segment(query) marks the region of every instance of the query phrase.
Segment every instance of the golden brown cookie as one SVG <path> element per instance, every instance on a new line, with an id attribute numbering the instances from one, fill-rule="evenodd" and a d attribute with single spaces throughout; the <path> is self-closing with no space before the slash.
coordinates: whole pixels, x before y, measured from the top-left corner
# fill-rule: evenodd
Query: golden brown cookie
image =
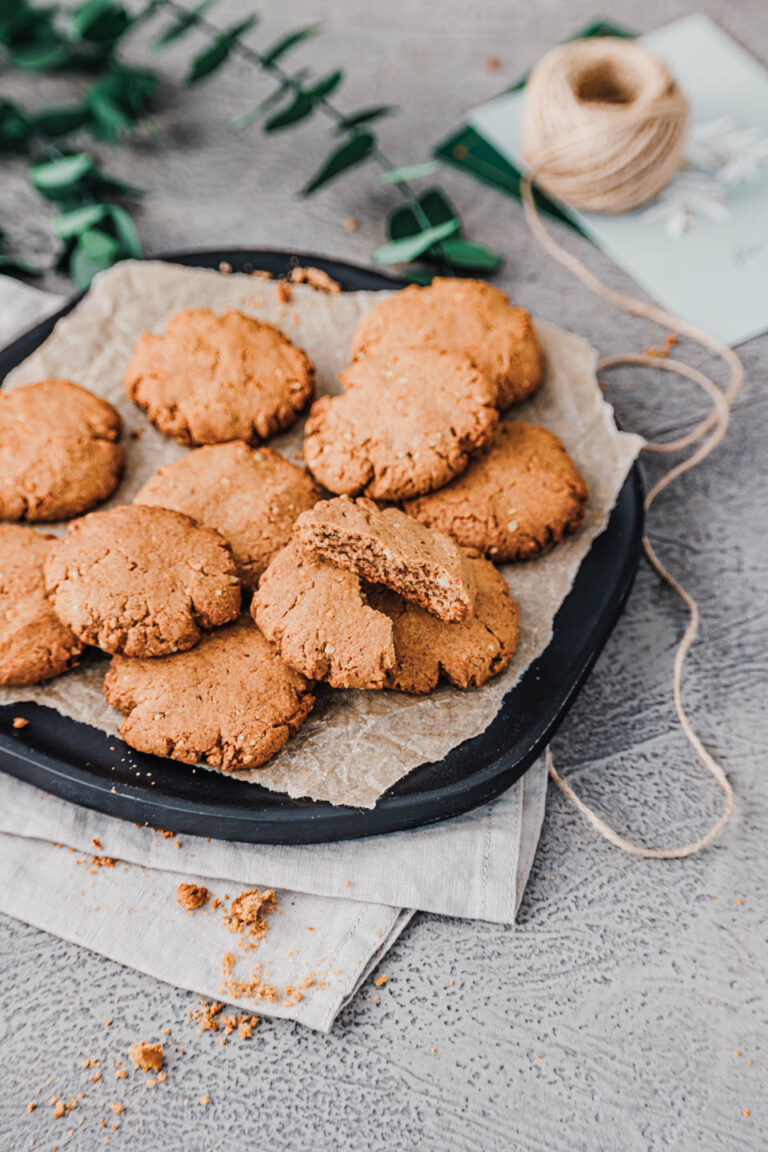
<path id="1" fill-rule="evenodd" d="M 530 558 L 579 529 L 584 521 L 588 492 L 584 481 L 559 438 L 546 428 L 519 422 L 503 421 L 484 450 L 475 457 L 463 475 L 441 491 L 407 502 L 404 510 L 424 524 L 448 533 L 471 554 L 487 556 L 497 563 Z"/>
<path id="2" fill-rule="evenodd" d="M 240 585 L 232 552 L 222 537 L 212 529 L 197 525 L 192 518 L 169 509 L 132 505 L 96 512 L 70 524 L 67 537 L 52 544 L 44 569 L 47 590 L 56 613 L 81 640 L 106 652 L 139 657 L 155 657 L 192 648 L 201 638 L 202 630 L 220 626 L 236 618 L 240 608 Z"/>
<path id="3" fill-rule="evenodd" d="M 506 582 L 493 565 L 482 559 L 469 560 L 473 570 L 475 585 L 475 609 L 465 620 L 455 623 L 446 623 L 385 588 L 369 587 L 367 593 L 370 607 L 387 616 L 393 624 L 396 661 L 386 680 L 386 687 L 409 693 L 422 694 L 433 691 L 442 675 L 457 687 L 464 689 L 482 685 L 509 665 L 516 649 L 518 630 L 518 606 L 510 596 Z"/>
<path id="4" fill-rule="evenodd" d="M 120 729 L 121 739 L 137 750 L 190 763 L 203 761 L 226 772 L 259 767 L 277 753 L 302 724 L 315 702 L 307 679 L 288 668 L 246 615 L 237 622 L 204 636 L 193 650 L 157 659 L 138 659 L 115 655 L 104 682 L 104 695 L 109 703 L 127 715 Z"/>
<path id="5" fill-rule="evenodd" d="M 225 444 L 202 447 L 189 452 L 179 460 L 164 466 L 144 484 L 133 501 L 138 504 L 161 506 L 185 513 L 200 523 L 217 530 L 230 545 L 244 586 L 253 589 L 272 556 L 289 542 L 294 522 L 300 513 L 312 507 L 320 497 L 319 491 L 307 472 L 268 447 L 252 448 L 241 440 Z"/>
<path id="6" fill-rule="evenodd" d="M 49 379 L 0 392 L 0 520 L 54 521 L 79 515 L 106 499 L 115 491 L 124 468 L 124 454 L 117 442 L 121 429 L 120 415 L 112 405 L 77 385 L 65 380 Z"/>
<path id="7" fill-rule="evenodd" d="M 255 444 L 290 426 L 314 393 L 314 368 L 309 358 L 276 327 L 233 310 L 217 317 L 209 308 L 179 312 L 169 319 L 164 336 L 146 332 L 137 343 L 124 375 L 126 394 L 144 410 L 150 420 L 163 433 L 187 444 L 209 444 L 241 439 Z"/>
<path id="8" fill-rule="evenodd" d="M 541 385 L 544 373 L 543 355 L 534 325 L 528 312 L 510 304 L 505 294 L 482 280 L 437 277 L 426 287 L 412 285 L 375 305 L 359 324 L 352 345 L 352 357 L 364 357 L 373 354 L 388 355 L 405 347 L 428 347 L 466 354 L 485 374 L 493 386 L 495 404 L 501 409 L 526 399 Z"/>
<path id="9" fill-rule="evenodd" d="M 0 685 L 28 685 L 49 679 L 74 666 L 83 646 L 71 630 L 58 619 L 46 595 L 43 574 L 43 565 L 55 537 L 38 533 L 30 527 L 15 525 L 0 525 Z"/>
<path id="10" fill-rule="evenodd" d="M 322 501 L 300 516 L 296 522 L 295 535 L 302 549 L 337 566 L 347 569 L 370 582 L 385 585 L 445 621 L 457 621 L 469 615 L 475 602 L 472 571 L 466 556 L 448 535 L 426 528 L 397 508 L 379 509 L 375 503 L 365 498 L 355 500 L 342 496 L 328 501 Z"/>
<path id="11" fill-rule="evenodd" d="M 358 576 L 304 553 L 293 541 L 274 558 L 261 578 L 251 606 L 252 615 L 266 637 L 277 649 L 288 665 L 314 680 L 322 680 L 337 688 L 382 687 L 395 659 L 391 621 L 367 606 Z"/>
<path id="12" fill-rule="evenodd" d="M 383 500 L 398 500 L 416 496 L 442 487 L 466 468 L 471 454 L 488 440 L 498 420 L 491 388 L 482 373 L 464 356 L 425 349 L 406 349 L 385 357 L 366 357 L 344 370 L 339 377 L 346 390 L 341 396 L 322 397 L 313 405 L 305 427 L 304 455 L 312 474 L 326 487 L 336 494 L 364 495 Z"/>

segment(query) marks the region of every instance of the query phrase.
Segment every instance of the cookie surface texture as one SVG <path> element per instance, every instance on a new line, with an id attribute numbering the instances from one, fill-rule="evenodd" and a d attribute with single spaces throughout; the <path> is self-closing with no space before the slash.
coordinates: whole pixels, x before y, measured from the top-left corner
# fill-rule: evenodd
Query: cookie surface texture
<path id="1" fill-rule="evenodd" d="M 311 472 L 320 483 L 336 494 L 363 495 L 382 500 L 398 500 L 416 496 L 442 487 L 466 468 L 471 454 L 488 440 L 498 420 L 491 389 L 485 377 L 465 356 L 430 350 L 404 350 L 387 357 L 370 357 L 356 362 L 339 375 L 346 392 L 339 396 L 323 396 L 313 405 L 305 427 L 304 455 Z"/>
<path id="2" fill-rule="evenodd" d="M 57 618 L 45 591 L 43 567 L 54 537 L 41 534 L 26 525 L 0 525 L 0 685 L 28 685 L 49 679 L 75 665 L 83 646 L 71 630 Z"/>
<path id="3" fill-rule="evenodd" d="M 485 555 L 498 563 L 531 558 L 580 528 L 585 515 L 588 494 L 586 484 L 558 437 L 546 428 L 519 422 L 501 422 L 486 448 L 473 459 L 463 475 L 441 491 L 406 503 L 405 510 L 425 525 L 445 531 L 473 555 Z"/>
<path id="4" fill-rule="evenodd" d="M 526 399 L 541 385 L 544 375 L 543 354 L 533 321 L 526 310 L 511 306 L 506 295 L 484 281 L 438 277 L 427 287 L 412 285 L 375 305 L 358 326 L 352 345 L 353 358 L 412 346 L 424 346 L 467 354 L 486 375 L 494 389 L 495 404 L 502 409 Z"/>
<path id="5" fill-rule="evenodd" d="M 503 670 L 513 658 L 517 642 L 519 613 L 516 602 L 510 597 L 506 581 L 493 565 L 481 558 L 468 561 L 473 569 L 475 585 L 475 607 L 472 615 L 457 623 L 446 623 L 387 589 L 373 587 L 369 591 L 369 605 L 390 618 L 394 631 L 396 662 L 388 676 L 386 686 L 408 693 L 423 694 L 433 690 L 442 676 L 461 689 L 480 686 Z"/>
<path id="6" fill-rule="evenodd" d="M 118 441 L 121 429 L 120 415 L 112 405 L 70 381 L 50 379 L 0 392 L 0 520 L 56 521 L 80 515 L 111 496 L 118 484 L 124 468 L 124 456 Z"/>
<path id="7" fill-rule="evenodd" d="M 114 656 L 103 687 L 107 702 L 128 715 L 119 729 L 122 740 L 141 751 L 192 763 L 203 761 L 226 772 L 259 767 L 277 753 L 302 724 L 315 703 L 308 680 L 287 667 L 266 641 L 256 625 L 248 617 L 203 636 L 199 644 L 190 651 L 153 660 Z"/>
<path id="8" fill-rule="evenodd" d="M 381 688 L 395 660 L 392 625 L 389 619 L 369 607 L 363 594 L 360 579 L 351 572 L 310 556 L 299 549 L 294 540 L 274 558 L 261 579 L 251 605 L 252 615 L 270 642 L 274 644 L 286 663 L 309 678 L 324 681 L 337 688 Z"/>
<path id="9" fill-rule="evenodd" d="M 302 549 L 355 573 L 370 582 L 385 585 L 445 621 L 461 620 L 472 612 L 474 584 L 471 568 L 464 553 L 448 535 L 425 527 L 396 508 L 379 509 L 375 503 L 365 498 L 352 499 L 344 496 L 328 501 L 322 501 L 300 516 L 296 525 L 296 537 Z"/>
<path id="10" fill-rule="evenodd" d="M 70 525 L 67 537 L 52 544 L 45 566 L 46 587 L 56 613 L 82 641 L 108 652 L 140 657 L 154 657 L 192 648 L 200 639 L 203 629 L 214 628 L 236 618 L 240 607 L 240 585 L 232 553 L 223 538 L 212 529 L 199 526 L 189 517 L 169 509 L 133 505 L 92 513 Z"/>
<path id="11" fill-rule="evenodd" d="M 240 439 L 257 444 L 291 425 L 314 393 L 314 369 L 310 359 L 277 328 L 234 310 L 217 317 L 209 308 L 178 312 L 168 322 L 164 334 L 145 333 L 138 341 L 124 374 L 125 391 L 161 432 L 186 444 L 210 444 Z"/>
<path id="12" fill-rule="evenodd" d="M 216 529 L 231 546 L 243 586 L 253 588 L 272 557 L 290 541 L 293 525 L 299 514 L 312 507 L 321 495 L 308 473 L 269 447 L 252 448 L 241 440 L 225 444 L 201 447 L 193 450 L 174 463 L 167 464 L 145 483 L 134 499 L 137 504 L 163 506 L 189 515 L 201 524 Z"/>

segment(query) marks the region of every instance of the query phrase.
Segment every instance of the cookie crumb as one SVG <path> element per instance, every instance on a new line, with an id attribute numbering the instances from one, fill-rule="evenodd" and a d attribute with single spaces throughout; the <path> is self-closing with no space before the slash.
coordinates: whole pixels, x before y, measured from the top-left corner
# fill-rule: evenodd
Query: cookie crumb
<path id="1" fill-rule="evenodd" d="M 388 978 L 386 974 L 382 974 L 382 975 L 376 978 L 373 982 L 376 987 L 381 987 L 387 984 Z"/>
<path id="2" fill-rule="evenodd" d="M 341 292 L 341 285 L 326 272 L 321 269 L 311 266 L 305 267 L 297 266 L 290 271 L 289 280 L 295 284 L 306 284 L 315 289 L 328 294 L 337 294 Z"/>
<path id="3" fill-rule="evenodd" d="M 189 883 L 180 883 L 177 888 L 176 893 L 176 899 L 187 911 L 191 912 L 204 906 L 210 898 L 211 893 L 205 886 L 199 886 Z"/>
<path id="4" fill-rule="evenodd" d="M 206 1094 L 200 1095 L 200 1102 L 201 1106 L 206 1107 L 210 1104 L 210 1097 Z"/>
<path id="5" fill-rule="evenodd" d="M 223 260 L 219 263 L 218 268 L 219 272 L 223 274 L 230 274 L 233 270 L 232 265 L 228 262 Z"/>
<path id="6" fill-rule="evenodd" d="M 122 1114 L 124 1111 L 123 1105 L 119 1103 L 111 1103 L 110 1108 L 112 1112 L 118 1115 Z"/>
<path id="7" fill-rule="evenodd" d="M 94 847 L 99 851 L 103 851 L 103 846 L 101 841 L 99 837 L 93 837 L 91 842 Z"/>
<path id="8" fill-rule="evenodd" d="M 30 1101 L 27 1106 L 27 1112 L 31 1113 L 36 1107 L 36 1102 L 34 1101 Z"/>
<path id="9" fill-rule="evenodd" d="M 127 1070 L 123 1069 L 120 1069 L 116 1071 L 115 1076 L 116 1079 L 125 1079 L 129 1076 Z"/>
<path id="10" fill-rule="evenodd" d="M 12 722 L 13 729 L 22 729 L 29 725 L 29 720 L 23 717 L 15 717 Z"/>
<path id="11" fill-rule="evenodd" d="M 254 888 L 246 890 L 231 900 L 229 913 L 224 915 L 223 921 L 230 932 L 239 933 L 241 948 L 253 948 L 269 929 L 265 918 L 276 910 L 278 901 L 273 890 L 259 890 Z"/>
<path id="12" fill-rule="evenodd" d="M 357 230 L 359 226 L 358 222 L 354 217 L 349 217 L 344 220 L 344 230 L 348 232 L 353 232 Z"/>
<path id="13" fill-rule="evenodd" d="M 130 1046 L 128 1053 L 129 1057 L 136 1067 L 145 1072 L 159 1072 L 163 1062 L 163 1045 L 159 1042 L 154 1044 L 144 1041 L 139 1041 Z"/>

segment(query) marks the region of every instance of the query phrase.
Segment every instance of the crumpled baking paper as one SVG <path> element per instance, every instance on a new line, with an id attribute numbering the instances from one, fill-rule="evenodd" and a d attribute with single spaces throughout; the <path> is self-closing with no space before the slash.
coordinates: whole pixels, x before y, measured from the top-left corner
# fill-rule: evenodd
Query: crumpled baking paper
<path id="1" fill-rule="evenodd" d="M 514 418 L 546 425 L 560 436 L 589 485 L 590 500 L 583 530 L 541 558 L 501 568 L 520 607 L 519 645 L 514 660 L 502 674 L 481 688 L 464 691 L 444 685 L 425 698 L 390 692 L 321 690 L 315 711 L 282 752 L 261 769 L 237 774 L 277 792 L 370 809 L 385 790 L 420 763 L 438 761 L 455 745 L 482 732 L 491 723 L 505 695 L 550 641 L 553 621 L 593 540 L 604 529 L 624 480 L 644 441 L 639 436 L 619 431 L 596 380 L 596 351 L 584 340 L 547 322 L 536 320 L 547 361 L 547 378 L 540 392 L 514 411 Z M 232 307 L 277 325 L 310 356 L 317 368 L 318 394 L 340 392 L 337 375 L 346 365 L 353 332 L 360 318 L 382 294 L 360 292 L 327 295 L 303 285 L 293 286 L 290 301 L 280 301 L 277 284 L 243 274 L 227 274 L 151 261 L 126 262 L 98 276 L 84 300 L 58 324 L 49 338 L 5 379 L 6 389 L 47 377 L 69 378 L 114 403 L 125 421 L 126 474 L 111 504 L 127 502 L 158 467 L 189 451 L 156 431 L 124 393 L 121 376 L 136 341 L 145 330 L 162 331 L 168 318 L 179 309 L 210 307 L 218 313 Z M 0 704 L 30 699 L 109 733 L 116 733 L 123 718 L 103 698 L 101 688 L 108 661 L 97 659 L 41 686 L 0 689 Z M 270 443 L 292 460 L 302 461 L 303 420 Z M 61 534 L 66 525 L 37 526 Z"/>

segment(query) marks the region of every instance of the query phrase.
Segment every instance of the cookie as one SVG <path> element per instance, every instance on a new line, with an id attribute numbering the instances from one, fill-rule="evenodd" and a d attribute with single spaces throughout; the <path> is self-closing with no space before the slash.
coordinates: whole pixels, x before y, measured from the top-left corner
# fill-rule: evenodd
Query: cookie
<path id="1" fill-rule="evenodd" d="M 104 683 L 104 695 L 110 704 L 127 715 L 120 729 L 120 737 L 136 750 L 193 764 L 203 761 L 226 772 L 257 768 L 273 757 L 299 728 L 315 704 L 308 680 L 286 666 L 248 616 L 221 629 L 205 635 L 193 650 L 157 659 L 139 659 L 114 655 Z"/>
<path id="2" fill-rule="evenodd" d="M 500 409 L 521 402 L 538 389 L 544 377 L 543 355 L 535 327 L 528 312 L 521 308 L 511 306 L 506 295 L 484 281 L 470 279 L 436 278 L 426 287 L 412 285 L 375 305 L 359 324 L 352 345 L 352 357 L 363 357 L 373 354 L 388 355 L 405 347 L 428 347 L 466 354 L 484 372 L 493 387 L 495 403 Z"/>
<path id="3" fill-rule="evenodd" d="M 113 405 L 67 380 L 49 379 L 0 392 L 0 520 L 55 521 L 81 515 L 113 494 L 124 471 L 124 455 L 117 442 L 121 431 L 121 419 Z"/>
<path id="4" fill-rule="evenodd" d="M 289 542 L 294 521 L 301 512 L 312 507 L 321 495 L 307 472 L 268 447 L 252 448 L 241 440 L 228 443 L 194 449 L 179 460 L 163 467 L 139 491 L 133 502 L 144 505 L 157 505 L 185 513 L 200 523 L 217 530 L 230 544 L 244 587 L 253 588 L 273 555 Z"/>
<path id="5" fill-rule="evenodd" d="M 67 537 L 52 544 L 44 569 L 46 586 L 57 616 L 83 641 L 109 653 L 121 653 L 137 657 L 155 657 L 192 648 L 201 639 L 202 629 L 214 628 L 236 618 L 240 608 L 240 586 L 232 553 L 223 538 L 211 528 L 199 526 L 188 516 L 167 509 L 134 505 L 93 513 L 70 524 Z"/>
<path id="6" fill-rule="evenodd" d="M 38 533 L 32 528 L 19 525 L 0 525 L 0 685 L 28 685 L 49 679 L 74 666 L 83 646 L 71 630 L 58 619 L 46 594 L 43 573 L 43 565 L 55 537 Z"/>
<path id="7" fill-rule="evenodd" d="M 464 356 L 427 349 L 406 349 L 385 357 L 368 357 L 349 366 L 339 377 L 346 390 L 341 396 L 322 397 L 313 405 L 305 427 L 304 456 L 312 474 L 333 493 L 353 495 L 363 494 L 378 500 L 400 500 L 438 489 L 466 469 L 471 453 L 487 442 L 498 420 L 491 388 L 481 372 Z"/>
<path id="8" fill-rule="evenodd" d="M 369 582 L 385 585 L 445 621 L 457 621 L 469 615 L 473 606 L 473 577 L 467 558 L 448 535 L 424 527 L 395 507 L 380 510 L 375 503 L 364 498 L 354 500 L 344 496 L 321 502 L 298 518 L 295 530 L 296 537 L 303 550 L 357 574 Z"/>
<path id="9" fill-rule="evenodd" d="M 302 552 L 293 541 L 274 558 L 261 578 L 251 606 L 252 615 L 264 634 L 290 666 L 313 680 L 322 680 L 337 688 L 381 688 L 395 660 L 392 625 L 386 617 L 368 607 L 357 575 Z"/>
<path id="10" fill-rule="evenodd" d="M 546 428 L 519 422 L 502 422 L 485 449 L 474 458 L 463 475 L 441 491 L 406 503 L 405 510 L 425 525 L 448 533 L 471 554 L 484 555 L 499 563 L 530 558 L 579 529 L 584 521 L 588 492 L 584 481 L 559 438 Z"/>
<path id="11" fill-rule="evenodd" d="M 137 343 L 124 375 L 125 390 L 161 432 L 186 444 L 209 444 L 241 439 L 255 444 L 292 425 L 314 393 L 314 368 L 309 358 L 276 327 L 233 310 L 217 317 L 209 308 L 178 312 L 168 322 L 164 336 L 146 332 Z"/>
<path id="12" fill-rule="evenodd" d="M 388 673 L 385 686 L 408 693 L 425 694 L 433 690 L 442 675 L 457 687 L 464 689 L 482 685 L 500 672 L 510 663 L 516 649 L 518 630 L 518 609 L 501 574 L 486 559 L 469 560 L 473 572 L 475 587 L 475 609 L 465 620 L 455 623 L 446 623 L 387 589 L 370 587 L 368 591 L 368 601 L 371 608 L 387 616 L 392 622 L 396 655 L 395 665 Z"/>

